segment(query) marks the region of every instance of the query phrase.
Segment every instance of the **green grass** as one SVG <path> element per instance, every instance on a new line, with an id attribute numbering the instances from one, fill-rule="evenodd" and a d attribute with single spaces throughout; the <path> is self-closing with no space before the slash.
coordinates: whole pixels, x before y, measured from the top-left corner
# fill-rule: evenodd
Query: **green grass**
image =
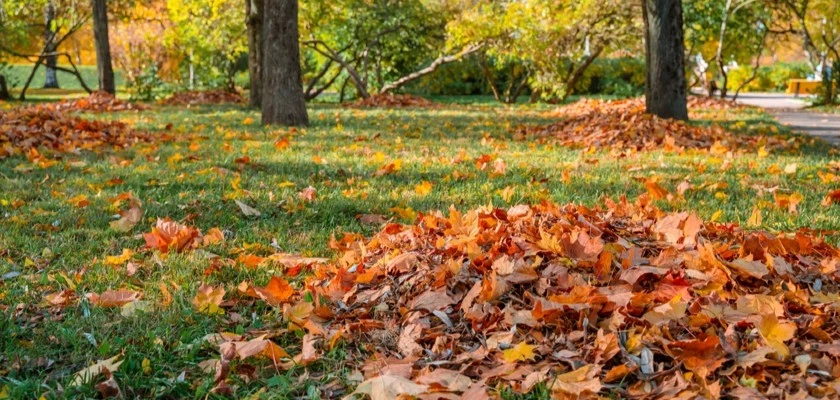
<path id="1" fill-rule="evenodd" d="M 207 334 L 226 331 L 241 333 L 282 328 L 281 312 L 264 305 L 239 302 L 222 317 L 197 313 L 190 304 L 200 282 L 225 285 L 229 298 L 236 299 L 236 285 L 245 279 L 263 285 L 275 271 L 230 266 L 205 277 L 208 252 L 235 259 L 238 250 L 270 255 L 273 240 L 286 252 L 330 257 L 329 238 L 347 232 L 370 234 L 378 228 L 358 222 L 357 214 L 382 214 L 405 223 L 391 208 L 409 208 L 421 212 L 453 206 L 462 210 L 489 204 L 500 206 L 544 200 L 598 206 L 605 197 L 635 197 L 645 192 L 642 180 L 656 175 L 671 193 L 685 179 L 692 184 L 683 201 L 659 202 L 667 210 L 692 210 L 706 220 L 718 213 L 721 221 L 745 223 L 756 205 L 763 210 L 763 229 L 778 232 L 807 228 L 840 231 L 840 206 L 821 207 L 821 199 L 840 182 L 823 183 L 817 173 L 830 172 L 829 162 L 838 158 L 837 150 L 815 141 L 798 152 L 711 156 L 705 153 L 676 154 L 657 151 L 617 158 L 606 151 L 590 152 L 513 138 L 509 128 L 522 124 L 547 123 L 539 107 L 455 104 L 470 102 L 456 99 L 443 109 L 353 110 L 325 104 L 310 106 L 311 127 L 295 133 L 245 124 L 246 119 L 259 120 L 259 112 L 239 107 L 157 108 L 150 112 L 94 116 L 132 121 L 138 128 L 162 133 L 169 122 L 177 139 L 104 154 L 50 155 L 60 162 L 43 170 L 22 157 L 0 159 L 0 276 L 15 272 L 22 275 L 0 281 L 0 392 L 5 387 L 11 397 L 55 398 L 96 396 L 93 385 L 67 386 L 74 373 L 95 361 L 122 354 L 126 361 L 115 375 L 126 397 L 205 398 L 214 380 L 197 366 L 202 361 L 218 357 L 218 349 L 201 340 Z M 334 381 L 342 385 L 351 368 L 344 363 L 344 344 L 311 367 L 276 372 L 271 368 L 259 368 L 251 382 L 237 381 L 236 397 L 326 397 L 320 390 Z M 148 232 L 155 218 L 182 220 L 205 231 L 215 226 L 229 232 L 231 238 L 204 251 L 160 257 L 144 251 L 140 233 Z M 40 306 L 45 294 L 73 287 L 78 296 L 111 288 L 129 288 L 142 291 L 155 310 L 124 318 L 117 309 L 94 308 L 84 301 L 60 311 Z M 107 229 L 115 211 L 107 199 L 129 191 L 142 200 L 146 218 L 127 235 Z M 785 129 L 757 110 L 709 114 L 747 135 Z M 123 268 L 103 265 L 105 256 L 119 254 L 124 247 L 136 250 L 135 259 L 143 268 L 130 278 Z M 800 193 L 805 197 L 796 215 L 775 207 L 770 189 Z M 486 154 L 505 160 L 507 173 L 494 176 L 492 162 L 484 171 L 476 167 L 475 159 Z M 245 217 L 230 198 L 234 197 L 263 212 L 260 218 Z M 295 355 L 299 341 L 288 333 L 274 339 Z M 376 176 L 377 168 L 400 159 L 403 168 L 391 174 Z M 308 204 L 296 195 L 309 185 L 317 189 L 317 199 Z M 82 194 L 92 203 L 83 209 L 72 206 L 66 199 Z M 162 307 L 161 281 L 172 291 L 173 304 Z M 433 182 L 432 192 L 422 197 L 414 188 L 423 181 Z M 782 168 L 796 163 L 794 174 L 768 172 L 774 164 Z M 273 142 L 288 137 L 292 146 L 278 150 Z M 707 185 L 723 182 L 728 186 L 710 190 Z M 105 182 L 117 178 L 124 182 L 113 186 Z M 240 314 L 241 320 L 230 319 L 231 311 Z M 248 155 L 250 164 L 235 162 Z"/>
<path id="2" fill-rule="evenodd" d="M 34 65 L 26 64 L 9 64 L 7 68 L 3 72 L 12 89 L 20 89 L 25 83 Z M 62 71 L 57 71 L 57 77 L 61 88 L 68 91 L 84 91 L 77 78 L 73 75 Z M 98 78 L 96 66 L 82 65 L 76 65 L 83 79 L 88 86 L 95 90 L 98 86 Z M 38 89 L 43 88 L 45 77 L 45 69 L 42 65 L 38 70 L 30 85 L 30 89 Z M 124 76 L 118 69 L 115 73 L 115 82 L 118 87 L 123 87 L 125 83 Z M 72 69 L 70 65 L 59 63 L 59 66 L 69 69 Z"/>

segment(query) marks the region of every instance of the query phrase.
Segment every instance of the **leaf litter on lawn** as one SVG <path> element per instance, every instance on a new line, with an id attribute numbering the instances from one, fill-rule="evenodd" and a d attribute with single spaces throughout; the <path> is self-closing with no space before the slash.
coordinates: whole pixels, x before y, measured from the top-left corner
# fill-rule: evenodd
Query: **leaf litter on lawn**
<path id="1" fill-rule="evenodd" d="M 840 333 L 837 314 L 840 309 L 840 251 L 805 229 L 787 235 L 745 230 L 736 225 L 704 222 L 691 213 L 666 213 L 654 207 L 646 194 L 635 202 L 606 200 L 602 209 L 548 203 L 504 209 L 482 208 L 463 213 L 451 208 L 448 216 L 438 212 L 419 215 L 414 225 L 389 224 L 367 241 L 351 235 L 331 243 L 339 252 L 335 262 L 316 267 L 303 289 L 283 307 L 289 330 L 306 330 L 310 355 L 323 353 L 340 341 L 347 342 L 348 363 L 364 380 L 355 393 L 386 400 L 405 394 L 422 398 L 486 398 L 504 387 L 525 394 L 542 382 L 557 398 L 586 398 L 600 395 L 639 398 L 834 396 L 840 395 Z"/>
<path id="2" fill-rule="evenodd" d="M 405 108 L 409 107 L 432 108 L 441 107 L 441 104 L 429 100 L 419 96 L 406 94 L 396 94 L 386 93 L 384 94 L 378 94 L 352 102 L 345 103 L 344 107 L 365 108 Z"/>
<path id="3" fill-rule="evenodd" d="M 63 153 L 77 152 L 81 150 L 97 151 L 109 148 L 126 148 L 139 142 L 151 142 L 154 138 L 150 134 L 134 130 L 124 123 L 116 121 L 101 121 L 84 119 L 47 107 L 35 107 L 17 108 L 0 113 L 0 158 L 22 154 L 41 148 Z"/>
<path id="4" fill-rule="evenodd" d="M 240 93 L 221 90 L 209 90 L 205 91 L 185 91 L 175 93 L 160 103 L 166 105 L 179 106 L 206 105 L 232 103 L 245 103 L 244 97 Z"/>
<path id="5" fill-rule="evenodd" d="M 797 139 L 778 135 L 755 135 L 735 134 L 718 125 L 706 126 L 696 126 L 681 121 L 656 117 L 645 112 L 645 103 L 643 99 L 633 99 L 614 101 L 584 99 L 570 105 L 560 108 L 548 115 L 561 119 L 549 125 L 533 126 L 520 126 L 514 129 L 518 138 L 537 138 L 557 141 L 561 146 L 603 149 L 612 149 L 618 151 L 666 150 L 680 153 L 689 150 L 708 151 L 714 153 L 724 153 L 731 151 L 781 150 L 794 149 L 798 146 Z M 727 106 L 713 100 L 694 101 L 704 107 L 710 103 L 718 105 L 713 108 L 720 109 Z"/>
<path id="6" fill-rule="evenodd" d="M 79 99 L 69 100 L 65 100 L 55 103 L 45 103 L 37 107 L 52 109 L 63 112 L 76 111 L 99 112 L 139 111 L 150 109 L 147 105 L 123 101 L 118 99 L 113 95 L 103 91 L 94 91 L 87 97 Z"/>

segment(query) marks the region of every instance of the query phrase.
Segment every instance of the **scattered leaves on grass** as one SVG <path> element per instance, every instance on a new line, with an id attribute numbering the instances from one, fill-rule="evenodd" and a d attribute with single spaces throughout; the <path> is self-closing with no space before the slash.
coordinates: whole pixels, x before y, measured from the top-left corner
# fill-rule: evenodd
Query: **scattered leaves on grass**
<path id="1" fill-rule="evenodd" d="M 404 108 L 409 107 L 436 108 L 441 107 L 441 105 L 419 96 L 404 94 L 393 94 L 387 93 L 373 95 L 367 98 L 360 99 L 354 102 L 344 104 L 345 107 L 364 108 Z"/>

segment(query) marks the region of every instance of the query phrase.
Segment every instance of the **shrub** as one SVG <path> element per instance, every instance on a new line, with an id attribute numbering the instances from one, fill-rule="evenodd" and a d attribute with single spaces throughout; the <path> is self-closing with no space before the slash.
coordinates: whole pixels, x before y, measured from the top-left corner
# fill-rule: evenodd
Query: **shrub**
<path id="1" fill-rule="evenodd" d="M 756 79 L 749 83 L 743 90 L 746 91 L 784 91 L 787 87 L 789 79 L 804 79 L 813 73 L 807 63 L 778 63 L 770 66 L 763 66 L 759 68 Z M 729 90 L 735 90 L 752 75 L 754 69 L 750 66 L 742 66 L 729 72 L 728 87 Z"/>
<path id="2" fill-rule="evenodd" d="M 631 97 L 636 96 L 643 92 L 646 78 L 645 63 L 644 59 L 628 57 L 610 58 L 598 59 L 584 72 L 583 76 L 575 86 L 575 94 L 603 94 L 621 97 Z"/>

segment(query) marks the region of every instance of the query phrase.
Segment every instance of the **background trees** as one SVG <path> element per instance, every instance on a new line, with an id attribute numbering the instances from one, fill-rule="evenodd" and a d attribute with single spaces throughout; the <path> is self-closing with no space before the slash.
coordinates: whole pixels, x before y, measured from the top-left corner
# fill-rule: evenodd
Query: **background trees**
<path id="1" fill-rule="evenodd" d="M 617 0 L 596 1 L 592 0 L 573 1 L 526 0 L 513 1 L 479 2 L 460 13 L 448 26 L 450 46 L 484 43 L 486 46 L 479 59 L 487 81 L 497 99 L 506 102 L 514 102 L 526 88 L 544 97 L 563 99 L 574 91 L 575 86 L 586 70 L 597 58 L 621 50 L 639 48 L 638 38 L 635 34 L 641 27 L 636 3 Z M 508 72 L 507 86 L 503 87 L 496 85 L 495 73 Z"/>
<path id="2" fill-rule="evenodd" d="M 532 101 L 565 101 L 569 95 L 594 93 L 624 96 L 639 95 L 646 77 L 662 78 L 657 71 L 678 71 L 676 64 L 663 69 L 655 57 L 644 67 L 645 36 L 657 33 L 644 28 L 644 16 L 659 18 L 653 11 L 666 6 L 663 1 L 579 0 L 299 0 L 299 17 L 301 72 L 305 100 L 339 101 L 396 91 L 444 94 L 491 94 L 500 102 L 512 103 L 529 96 Z M 136 98 L 154 99 L 179 90 L 219 88 L 250 91 L 252 106 L 261 106 L 263 0 L 110 0 L 107 13 L 95 12 L 106 0 L 6 0 L 1 4 L 3 37 L 0 60 L 36 65 L 32 73 L 12 79 L 13 86 L 26 86 L 47 67 L 47 87 L 66 79 L 52 71 L 76 73 L 70 62 L 92 64 L 94 36 L 101 44 L 109 30 L 113 64 L 126 79 L 128 91 Z M 840 5 L 830 0 L 683 0 L 684 30 L 674 27 L 666 34 L 684 32 L 684 50 L 672 45 L 664 61 L 682 54 L 689 88 L 718 88 L 721 97 L 750 87 L 782 87 L 788 78 L 837 70 L 840 50 Z M 811 69 L 793 66 L 788 75 L 766 72 L 765 66 L 776 60 L 767 57 L 779 41 L 803 48 Z M 106 71 L 99 86 L 110 90 Z M 832 101 L 837 95 L 829 90 L 821 96 Z M 651 50 L 661 49 L 652 35 Z M 838 74 L 830 73 L 825 78 L 837 80 Z M 110 26 L 98 30 L 100 20 Z M 673 106 L 667 97 L 654 96 Z M 647 26 L 667 28 L 673 24 Z"/>

